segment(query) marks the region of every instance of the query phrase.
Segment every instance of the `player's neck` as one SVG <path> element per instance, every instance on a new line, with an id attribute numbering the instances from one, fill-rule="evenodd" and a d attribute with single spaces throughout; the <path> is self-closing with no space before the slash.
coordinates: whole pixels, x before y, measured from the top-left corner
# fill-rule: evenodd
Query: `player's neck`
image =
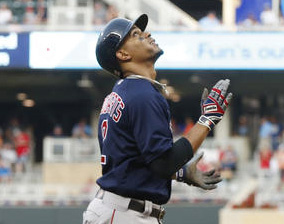
<path id="1" fill-rule="evenodd" d="M 122 70 L 124 70 L 123 75 L 124 73 L 124 77 L 126 77 L 133 74 L 138 75 L 155 80 L 157 74 L 154 68 L 154 66 L 153 64 L 149 64 L 143 63 L 145 64 L 138 64 L 130 65 L 126 68 Z"/>

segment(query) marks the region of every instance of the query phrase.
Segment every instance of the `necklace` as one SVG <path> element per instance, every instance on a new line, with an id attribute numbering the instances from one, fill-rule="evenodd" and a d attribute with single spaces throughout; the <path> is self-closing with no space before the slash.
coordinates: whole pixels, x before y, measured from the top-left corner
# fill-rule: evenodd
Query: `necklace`
<path id="1" fill-rule="evenodd" d="M 166 87 L 167 87 L 167 85 L 159 82 L 150 78 L 139 75 L 135 75 L 133 74 L 128 76 L 125 78 L 136 79 L 144 79 L 149 81 L 156 87 L 160 90 L 161 90 L 167 95 L 165 96 L 169 96 L 169 93 Z"/>

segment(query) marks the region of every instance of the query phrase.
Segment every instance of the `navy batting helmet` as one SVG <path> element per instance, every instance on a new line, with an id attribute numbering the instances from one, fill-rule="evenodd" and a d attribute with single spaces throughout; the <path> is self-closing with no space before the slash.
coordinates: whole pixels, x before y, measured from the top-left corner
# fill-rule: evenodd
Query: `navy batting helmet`
<path id="1" fill-rule="evenodd" d="M 118 18 L 114 19 L 109 22 L 101 33 L 98 39 L 96 49 L 96 56 L 99 63 L 101 67 L 115 75 L 121 77 L 121 69 L 118 61 L 116 57 L 116 52 L 122 44 L 125 38 L 128 34 L 132 27 L 135 25 L 143 31 L 144 31 L 147 25 L 148 21 L 148 16 L 145 14 L 140 15 L 134 22 L 127 19 L 122 18 Z"/>

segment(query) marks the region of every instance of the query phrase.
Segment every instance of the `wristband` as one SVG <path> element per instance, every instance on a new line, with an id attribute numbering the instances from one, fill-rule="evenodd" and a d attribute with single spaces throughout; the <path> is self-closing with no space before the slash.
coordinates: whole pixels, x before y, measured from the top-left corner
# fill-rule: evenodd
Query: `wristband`
<path id="1" fill-rule="evenodd" d="M 215 124 L 212 120 L 204 115 L 201 115 L 198 121 L 198 123 L 207 127 L 207 129 L 208 127 L 210 131 L 214 128 Z"/>
<path id="2" fill-rule="evenodd" d="M 176 180 L 179 182 L 184 182 L 185 180 L 186 173 L 186 169 L 184 165 L 183 167 L 176 172 Z"/>

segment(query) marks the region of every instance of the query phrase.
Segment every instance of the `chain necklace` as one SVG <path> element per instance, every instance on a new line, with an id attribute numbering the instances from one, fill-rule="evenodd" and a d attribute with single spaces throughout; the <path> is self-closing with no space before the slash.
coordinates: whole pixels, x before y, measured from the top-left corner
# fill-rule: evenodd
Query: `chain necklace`
<path id="1" fill-rule="evenodd" d="M 158 90 L 163 91 L 168 97 L 169 95 L 169 93 L 166 87 L 167 87 L 167 85 L 159 82 L 150 78 L 139 75 L 135 75 L 133 74 L 128 76 L 125 78 L 136 79 L 144 79 L 150 81 L 154 86 L 158 88 Z"/>

